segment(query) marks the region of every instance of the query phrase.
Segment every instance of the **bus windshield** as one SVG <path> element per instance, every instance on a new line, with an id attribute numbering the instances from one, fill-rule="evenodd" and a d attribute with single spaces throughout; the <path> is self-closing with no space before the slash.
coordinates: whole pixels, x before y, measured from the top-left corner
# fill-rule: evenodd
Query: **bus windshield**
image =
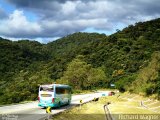
<path id="1" fill-rule="evenodd" d="M 53 87 L 41 86 L 40 89 L 40 91 L 48 91 L 53 92 Z"/>

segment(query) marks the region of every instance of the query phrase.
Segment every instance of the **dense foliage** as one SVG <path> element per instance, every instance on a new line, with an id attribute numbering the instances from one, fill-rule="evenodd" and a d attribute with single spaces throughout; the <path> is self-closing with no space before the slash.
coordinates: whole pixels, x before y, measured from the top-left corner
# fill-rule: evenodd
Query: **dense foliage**
<path id="1" fill-rule="evenodd" d="M 93 89 L 93 87 L 99 87 L 106 83 L 107 83 L 106 78 L 104 71 L 100 68 L 93 68 L 91 64 L 87 64 L 84 60 L 84 57 L 80 55 L 78 56 L 74 59 L 73 60 L 72 62 L 68 64 L 67 69 L 64 73 L 64 74 L 58 81 L 58 83 L 64 84 L 68 84 L 72 86 L 73 89 L 83 90 L 88 89 Z"/>
<path id="2" fill-rule="evenodd" d="M 104 34 L 90 33 L 75 33 L 71 35 L 66 36 L 62 38 L 47 44 L 42 44 L 38 42 L 34 41 L 25 40 L 17 41 L 12 41 L 0 38 L 0 104 L 4 104 L 8 103 L 19 102 L 25 100 L 35 100 L 37 97 L 38 88 L 39 84 L 42 84 L 58 82 L 67 83 L 71 85 L 76 89 L 92 89 L 95 87 L 110 87 L 110 83 L 115 83 L 117 88 L 122 91 L 129 90 L 129 91 L 138 93 L 140 92 L 148 94 L 146 95 L 155 94 L 160 95 L 160 76 L 160 67 L 155 66 L 160 64 L 159 60 L 160 40 L 160 19 L 156 19 L 151 21 L 145 22 L 136 23 L 135 25 L 131 25 L 121 31 L 118 30 L 115 34 L 108 36 Z M 72 81 L 78 81 L 77 84 Z M 76 77 L 76 79 L 72 78 Z"/>

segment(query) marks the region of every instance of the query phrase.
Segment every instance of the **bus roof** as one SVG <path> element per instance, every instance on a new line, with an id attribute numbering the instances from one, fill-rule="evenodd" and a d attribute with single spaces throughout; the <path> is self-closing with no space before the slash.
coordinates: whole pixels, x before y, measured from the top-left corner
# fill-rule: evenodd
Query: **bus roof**
<path id="1" fill-rule="evenodd" d="M 54 86 L 65 87 L 71 87 L 69 85 L 59 84 L 43 84 L 45 85 L 40 85 L 40 87 L 48 87 L 46 86 L 50 87 Z"/>

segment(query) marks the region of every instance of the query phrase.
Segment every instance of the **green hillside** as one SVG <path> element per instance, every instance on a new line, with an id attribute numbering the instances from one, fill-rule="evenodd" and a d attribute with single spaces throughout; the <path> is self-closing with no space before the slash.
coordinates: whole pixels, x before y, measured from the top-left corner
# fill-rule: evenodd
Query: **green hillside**
<path id="1" fill-rule="evenodd" d="M 110 83 L 115 83 L 117 88 L 122 91 L 130 90 L 130 92 L 134 92 L 146 95 L 150 95 L 155 94 L 158 98 L 160 91 L 160 44 L 160 19 L 156 19 L 151 21 L 136 23 L 135 25 L 131 25 L 121 31 L 117 31 L 117 33 L 107 36 L 103 34 L 93 33 L 76 33 L 64 37 L 55 41 L 51 42 L 47 44 L 42 44 L 38 42 L 34 41 L 25 40 L 17 41 L 12 41 L 0 38 L 0 104 L 14 103 L 19 102 L 25 100 L 33 100 L 37 99 L 37 95 L 38 89 L 39 84 L 52 83 L 56 82 L 59 83 L 66 83 L 72 85 L 74 90 L 85 89 L 106 88 L 110 87 Z"/>

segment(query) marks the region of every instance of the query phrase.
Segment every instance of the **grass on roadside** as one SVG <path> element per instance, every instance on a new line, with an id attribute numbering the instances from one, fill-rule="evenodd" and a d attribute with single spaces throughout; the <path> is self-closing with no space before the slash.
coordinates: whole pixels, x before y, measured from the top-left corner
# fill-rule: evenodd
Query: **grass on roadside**
<path id="1" fill-rule="evenodd" d="M 112 115 L 113 114 L 155 114 L 155 112 L 140 106 L 140 102 L 138 102 L 143 99 L 141 97 L 140 100 L 136 98 L 133 100 L 123 99 L 123 97 L 119 97 L 116 95 L 117 96 L 113 96 L 103 97 L 98 100 L 100 101 L 94 102 L 92 102 L 82 105 L 81 109 L 80 106 L 72 108 L 71 109 L 59 114 L 59 115 L 54 116 L 54 120 L 88 120 L 104 120 L 105 118 L 105 114 L 103 106 L 108 102 L 112 102 L 111 103 L 108 107 Z M 137 99 L 137 101 L 135 100 Z"/>

